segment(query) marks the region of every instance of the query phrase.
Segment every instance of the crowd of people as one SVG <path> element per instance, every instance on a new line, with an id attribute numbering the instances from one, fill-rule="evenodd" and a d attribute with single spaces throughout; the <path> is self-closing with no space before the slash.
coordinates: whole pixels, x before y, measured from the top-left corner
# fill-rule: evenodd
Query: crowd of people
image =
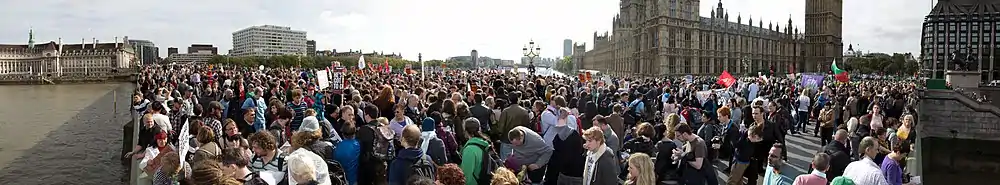
<path id="1" fill-rule="evenodd" d="M 742 77 L 728 84 L 713 77 L 644 78 L 602 76 L 542 76 L 494 70 L 453 70 L 415 74 L 348 70 L 341 87 L 329 87 L 320 71 L 309 69 L 226 68 L 195 65 L 155 65 L 142 69 L 132 105 L 140 121 L 139 141 L 124 158 L 142 161 L 141 183 L 161 185 L 185 184 L 400 185 L 510 185 L 533 184 L 558 185 L 646 185 L 677 184 L 694 185 L 791 184 L 812 185 L 829 184 L 890 185 L 919 184 L 919 178 L 904 173 L 915 136 L 915 82 L 894 80 L 828 81 L 812 86 L 802 86 L 796 75 Z M 820 148 L 806 148 L 813 153 L 812 171 L 798 174 L 787 168 L 789 144 L 785 138 L 811 135 L 821 139 Z M 718 173 L 729 174 L 721 179 Z"/>

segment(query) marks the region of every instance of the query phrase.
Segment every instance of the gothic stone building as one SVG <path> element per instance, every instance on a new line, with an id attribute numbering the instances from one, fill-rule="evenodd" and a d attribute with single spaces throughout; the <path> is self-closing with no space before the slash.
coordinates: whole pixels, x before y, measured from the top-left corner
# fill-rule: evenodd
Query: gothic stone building
<path id="1" fill-rule="evenodd" d="M 747 74 L 772 70 L 777 73 L 815 71 L 816 61 L 807 61 L 806 35 L 802 34 L 798 28 L 793 28 L 791 18 L 782 26 L 778 23 L 768 22 L 766 26 L 760 18 L 756 23 L 749 17 L 745 23 L 741 15 L 737 15 L 734 23 L 720 1 L 708 18 L 699 16 L 699 0 L 622 0 L 619 14 L 614 18 L 612 33 L 594 34 L 594 48 L 584 54 L 584 69 L 597 70 L 612 74 L 628 74 L 650 76 L 675 75 L 712 75 L 727 71 L 736 74 Z"/>
<path id="2" fill-rule="evenodd" d="M 14 80 L 35 78 L 43 76 L 54 78 L 62 78 L 105 76 L 116 71 L 135 67 L 138 63 L 135 52 L 132 47 L 128 45 L 128 36 L 124 37 L 119 43 L 116 38 L 114 43 L 98 43 L 95 38 L 92 43 L 85 43 L 82 39 L 80 44 L 63 44 L 61 39 L 40 44 L 35 44 L 33 34 L 29 33 L 29 41 L 27 45 L 8 45 L 0 44 L 0 79 Z"/>

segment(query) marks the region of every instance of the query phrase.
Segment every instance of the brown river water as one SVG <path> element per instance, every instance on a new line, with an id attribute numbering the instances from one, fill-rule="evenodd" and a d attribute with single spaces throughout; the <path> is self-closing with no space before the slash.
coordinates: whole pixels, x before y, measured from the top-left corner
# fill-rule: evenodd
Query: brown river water
<path id="1" fill-rule="evenodd" d="M 83 84 L 79 85 L 28 85 L 0 86 L 0 184 L 28 184 L 32 185 L 53 184 L 123 184 L 121 180 L 125 171 L 119 160 L 122 143 L 122 125 L 131 119 L 129 111 L 129 97 L 134 88 L 133 84 Z"/>

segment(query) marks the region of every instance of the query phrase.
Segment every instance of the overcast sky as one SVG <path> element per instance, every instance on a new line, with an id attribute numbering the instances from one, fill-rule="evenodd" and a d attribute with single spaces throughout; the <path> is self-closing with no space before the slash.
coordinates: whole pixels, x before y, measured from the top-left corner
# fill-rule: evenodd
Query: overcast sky
<path id="1" fill-rule="evenodd" d="M 594 31 L 602 33 L 610 30 L 612 17 L 618 13 L 619 0 L 181 0 L 161 1 L 111 0 L 0 0 L 0 44 L 26 44 L 29 27 L 34 29 L 37 42 L 53 41 L 60 37 L 67 43 L 79 43 L 83 37 L 89 42 L 95 37 L 102 42 L 114 40 L 115 36 L 151 40 L 161 49 L 161 57 L 165 57 L 167 47 L 185 48 L 192 43 L 214 44 L 222 54 L 232 47 L 231 32 L 254 25 L 271 24 L 307 31 L 309 39 L 316 40 L 319 50 L 336 49 L 343 51 L 350 49 L 362 49 L 366 51 L 401 52 L 405 58 L 416 60 L 418 53 L 423 53 L 425 60 L 467 55 L 473 49 L 478 49 L 480 56 L 509 59 L 521 57 L 521 48 L 532 38 L 541 46 L 543 57 L 557 57 L 562 55 L 562 40 L 566 39 L 591 44 Z M 851 42 L 858 48 L 875 52 L 918 52 L 921 22 L 933 4 L 928 0 L 886 0 L 870 1 L 844 0 L 844 14 L 843 29 L 845 46 Z M 744 22 L 752 16 L 755 23 L 761 19 L 778 23 L 784 27 L 790 16 L 796 26 L 803 30 L 805 0 L 723 0 L 723 5 L 734 22 L 737 15 L 743 15 Z M 713 0 L 701 0 L 700 14 L 706 17 L 719 1 Z"/>

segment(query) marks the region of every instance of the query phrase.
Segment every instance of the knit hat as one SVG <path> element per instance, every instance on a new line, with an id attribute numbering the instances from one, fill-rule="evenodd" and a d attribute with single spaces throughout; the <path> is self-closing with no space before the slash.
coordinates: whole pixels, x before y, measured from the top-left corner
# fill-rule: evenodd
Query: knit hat
<path id="1" fill-rule="evenodd" d="M 855 185 L 855 183 L 849 178 L 842 176 L 840 176 L 835 178 L 831 181 L 831 185 Z"/>
<path id="2" fill-rule="evenodd" d="M 433 118 L 429 117 L 424 118 L 421 125 L 421 130 L 424 131 L 434 131 L 436 127 L 436 122 Z"/>
<path id="3" fill-rule="evenodd" d="M 318 119 L 314 116 L 308 116 L 304 118 L 303 117 L 302 123 L 297 131 L 300 132 L 314 132 L 318 130 L 319 130 L 319 124 Z"/>

